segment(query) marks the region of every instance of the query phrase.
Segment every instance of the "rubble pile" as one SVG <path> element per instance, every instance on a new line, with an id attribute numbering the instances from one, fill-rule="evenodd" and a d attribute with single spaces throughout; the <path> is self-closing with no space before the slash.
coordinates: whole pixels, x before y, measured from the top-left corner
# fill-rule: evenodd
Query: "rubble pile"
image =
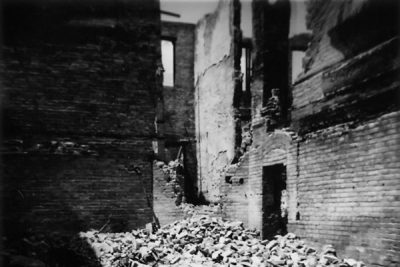
<path id="1" fill-rule="evenodd" d="M 202 216 L 206 215 L 212 217 L 221 217 L 223 212 L 222 210 L 222 206 L 219 204 L 214 204 L 212 203 L 208 205 L 196 205 L 189 203 L 183 203 L 179 206 L 182 210 L 185 218 L 196 216 Z"/>
<path id="2" fill-rule="evenodd" d="M 311 267 L 333 266 L 338 267 L 360 267 L 365 265 L 361 262 L 349 259 L 343 260 L 338 258 L 332 246 L 325 246 L 320 252 L 305 245 L 303 241 L 291 233 L 281 236 L 276 236 L 274 240 L 262 240 L 258 239 L 260 233 L 255 230 L 245 229 L 241 222 L 230 222 L 224 221 L 220 218 L 203 215 L 184 219 L 163 227 L 153 234 L 145 230 L 136 230 L 124 233 L 100 233 L 96 230 L 80 234 L 90 243 L 103 266 L 120 267 L 161 266 L 190 266 L 194 267 L 207 266 L 261 267 L 278 266 Z"/>

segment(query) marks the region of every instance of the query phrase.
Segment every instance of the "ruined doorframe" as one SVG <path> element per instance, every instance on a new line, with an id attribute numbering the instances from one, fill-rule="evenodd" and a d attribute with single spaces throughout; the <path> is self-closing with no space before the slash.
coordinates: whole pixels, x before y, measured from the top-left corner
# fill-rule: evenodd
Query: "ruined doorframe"
<path id="1" fill-rule="evenodd" d="M 265 239 L 269 239 L 278 234 L 283 235 L 287 233 L 288 216 L 287 209 L 288 200 L 287 189 L 287 175 L 286 164 L 282 163 L 277 164 L 262 166 L 262 215 L 262 237 Z"/>

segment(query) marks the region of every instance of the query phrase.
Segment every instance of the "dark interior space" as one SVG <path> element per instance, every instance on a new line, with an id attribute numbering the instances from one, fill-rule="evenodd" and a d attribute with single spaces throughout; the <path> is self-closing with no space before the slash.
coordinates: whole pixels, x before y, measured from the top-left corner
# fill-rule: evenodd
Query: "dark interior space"
<path id="1" fill-rule="evenodd" d="M 264 9 L 264 23 L 263 27 L 265 43 L 264 46 L 264 79 L 263 100 L 264 107 L 272 95 L 271 89 L 279 88 L 279 96 L 281 104 L 281 118 L 278 119 L 285 121 L 288 114 L 287 109 L 289 105 L 289 64 L 289 40 L 288 40 L 290 20 L 290 1 L 279 1 L 279 2 L 272 4 L 265 3 L 263 7 Z"/>
<path id="2" fill-rule="evenodd" d="M 283 206 L 282 199 L 283 191 L 286 191 L 286 167 L 282 164 L 276 164 L 278 165 L 267 166 L 263 167 L 263 234 L 263 238 L 267 239 L 271 239 L 276 235 L 285 235 L 287 232 L 287 215 L 284 207 Z"/>

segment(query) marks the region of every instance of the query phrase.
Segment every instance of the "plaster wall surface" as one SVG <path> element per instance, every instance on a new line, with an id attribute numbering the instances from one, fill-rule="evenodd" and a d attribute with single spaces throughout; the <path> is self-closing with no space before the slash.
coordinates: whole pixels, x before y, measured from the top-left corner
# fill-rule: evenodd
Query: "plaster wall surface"
<path id="1" fill-rule="evenodd" d="M 219 2 L 218 6 L 214 13 L 208 15 L 197 24 L 196 32 L 195 55 L 195 81 L 196 87 L 195 92 L 196 110 L 196 134 L 198 159 L 199 189 L 208 201 L 217 201 L 220 197 L 220 185 L 224 169 L 234 157 L 235 134 L 235 126 L 233 105 L 234 91 L 234 85 L 233 32 L 232 28 L 233 18 L 233 2 L 224 0 Z"/>

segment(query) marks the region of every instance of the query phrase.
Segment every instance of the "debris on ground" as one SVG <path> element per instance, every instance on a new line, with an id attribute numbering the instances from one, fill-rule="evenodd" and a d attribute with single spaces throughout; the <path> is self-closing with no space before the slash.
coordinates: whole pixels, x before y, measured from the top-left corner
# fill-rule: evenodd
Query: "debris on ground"
<path id="1" fill-rule="evenodd" d="M 189 203 L 182 203 L 179 207 L 182 209 L 184 218 L 187 218 L 197 216 L 201 216 L 206 215 L 212 217 L 221 217 L 223 213 L 222 205 L 218 203 L 219 204 L 214 204 L 212 203 L 208 205 L 196 205 Z"/>
<path id="2" fill-rule="evenodd" d="M 81 233 L 81 237 L 85 238 L 92 247 L 99 258 L 103 266 L 110 267 L 178 266 L 199 267 L 204 266 L 261 267 L 283 266 L 302 267 L 322 267 L 327 266 L 334 267 L 363 267 L 364 263 L 350 259 L 341 259 L 337 257 L 336 252 L 332 246 L 325 246 L 319 251 L 306 245 L 305 242 L 292 233 L 288 233 L 284 236 L 277 236 L 272 240 L 259 240 L 260 233 L 256 230 L 245 229 L 242 223 L 225 221 L 220 218 L 206 215 L 196 215 L 165 226 L 154 233 L 144 230 L 135 230 L 124 233 L 101 233 L 97 231 L 92 231 Z"/>

